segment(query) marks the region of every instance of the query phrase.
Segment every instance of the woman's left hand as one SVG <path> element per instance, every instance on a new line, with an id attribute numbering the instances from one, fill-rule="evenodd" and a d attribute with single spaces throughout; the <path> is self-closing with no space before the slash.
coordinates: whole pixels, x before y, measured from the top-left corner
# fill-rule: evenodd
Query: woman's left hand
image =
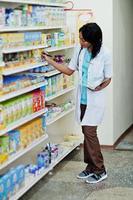
<path id="1" fill-rule="evenodd" d="M 104 80 L 100 85 L 96 87 L 93 91 L 99 91 L 103 89 L 108 86 L 111 81 L 111 78 Z"/>

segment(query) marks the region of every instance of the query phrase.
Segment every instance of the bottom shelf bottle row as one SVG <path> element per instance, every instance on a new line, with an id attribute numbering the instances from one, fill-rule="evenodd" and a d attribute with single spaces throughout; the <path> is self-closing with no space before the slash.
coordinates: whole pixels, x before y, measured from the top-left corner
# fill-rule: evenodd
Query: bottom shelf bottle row
<path id="1" fill-rule="evenodd" d="M 81 143 L 81 139 L 76 135 L 69 135 L 64 138 L 64 142 L 60 144 L 54 144 L 48 143 L 44 149 L 40 152 L 37 155 L 35 159 L 34 164 L 29 163 L 26 165 L 21 164 L 11 169 L 5 174 L 1 177 L 0 182 L 0 186 L 3 190 L 0 190 L 0 199 L 4 200 L 8 199 L 13 200 L 17 200 L 42 178 L 44 176 L 49 172 L 65 157 Z"/>

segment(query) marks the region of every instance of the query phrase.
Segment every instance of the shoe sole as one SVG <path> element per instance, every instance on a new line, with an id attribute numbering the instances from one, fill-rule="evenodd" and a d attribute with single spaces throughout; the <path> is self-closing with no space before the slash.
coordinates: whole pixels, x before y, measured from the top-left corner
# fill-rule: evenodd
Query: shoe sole
<path id="1" fill-rule="evenodd" d="M 93 173 L 91 174 L 87 175 L 89 176 L 81 177 L 77 175 L 77 178 L 80 179 L 86 179 L 93 175 Z"/>
<path id="2" fill-rule="evenodd" d="M 96 181 L 90 181 L 86 180 L 86 183 L 93 184 L 100 182 L 107 178 L 107 174 L 100 179 Z"/>

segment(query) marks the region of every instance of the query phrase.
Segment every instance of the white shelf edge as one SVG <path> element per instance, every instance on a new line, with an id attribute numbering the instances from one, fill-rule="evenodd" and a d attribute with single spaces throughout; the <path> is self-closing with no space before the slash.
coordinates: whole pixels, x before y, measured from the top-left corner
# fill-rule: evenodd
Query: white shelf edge
<path id="1" fill-rule="evenodd" d="M 41 5 L 50 6 L 61 7 L 65 7 L 65 5 L 61 3 L 45 3 L 41 2 L 37 1 L 39 2 L 32 0 L 33 1 L 24 0 L 26 1 L 20 0 L 1 0 L 0 3 L 11 3 L 24 4 L 28 4 Z"/>
<path id="2" fill-rule="evenodd" d="M 79 139 L 79 141 L 75 143 L 72 147 L 66 148 L 68 150 L 66 150 L 61 154 L 63 155 L 58 156 L 58 158 L 46 169 L 39 175 L 35 178 L 32 178 L 32 180 L 26 182 L 24 187 L 18 191 L 18 193 L 10 198 L 9 200 L 17 200 L 24 194 L 32 187 L 42 178 L 49 172 L 62 160 L 72 151 L 78 146 L 79 146 L 81 142 Z"/>
<path id="3" fill-rule="evenodd" d="M 68 88 L 56 93 L 55 95 L 51 95 L 51 96 L 45 98 L 46 101 L 50 101 L 62 95 L 71 91 L 75 89 L 75 87 L 73 86 L 69 88 Z"/>
<path id="4" fill-rule="evenodd" d="M 6 128 L 5 129 L 0 131 L 0 136 L 1 136 L 12 130 L 13 130 L 22 125 L 36 118 L 37 117 L 38 117 L 46 112 L 46 109 L 42 109 L 44 110 L 41 110 L 30 115 L 27 115 L 27 116 L 20 119 L 15 122 L 14 122 Z"/>
<path id="5" fill-rule="evenodd" d="M 54 118 L 51 120 L 47 122 L 46 123 L 47 127 L 48 126 L 60 119 L 71 112 L 74 111 L 75 107 L 73 107 L 67 111 L 65 111 L 59 114 Z"/>
<path id="6" fill-rule="evenodd" d="M 13 48 L 4 49 L 2 50 L 3 54 L 5 54 L 19 52 L 32 50 L 44 48 L 46 48 L 46 46 L 42 45 L 39 45 L 35 46 L 27 46 L 23 47 Z"/>
<path id="7" fill-rule="evenodd" d="M 6 162 L 1 165 L 0 166 L 0 170 L 1 170 L 6 167 L 13 162 L 18 159 L 22 156 L 27 153 L 40 144 L 45 141 L 48 137 L 47 133 L 46 135 L 45 133 L 44 135 L 39 138 L 38 138 L 32 142 L 29 146 L 26 146 L 28 147 L 19 151 L 14 154 L 12 154 Z"/>
<path id="8" fill-rule="evenodd" d="M 41 63 L 31 64 L 30 64 L 26 66 L 26 65 L 20 67 L 9 69 L 11 68 L 7 69 L 3 69 L 2 74 L 6 76 L 7 75 L 9 75 L 21 72 L 36 68 L 40 66 L 43 66 L 47 64 L 44 62 L 39 62 Z"/>
<path id="9" fill-rule="evenodd" d="M 47 53 L 48 52 L 51 52 L 63 50 L 71 48 L 72 48 L 76 45 L 70 45 L 68 46 L 56 47 L 52 47 L 46 48 Z"/>
<path id="10" fill-rule="evenodd" d="M 61 25 L 63 26 L 39 26 L 31 27 L 33 26 L 29 27 L 30 26 L 24 27 L 1 27 L 0 32 L 15 32 L 18 31 L 16 32 L 30 31 L 35 31 L 44 30 L 57 29 L 61 29 L 65 27 L 66 26 Z"/>
<path id="11" fill-rule="evenodd" d="M 61 73 L 61 72 L 57 70 L 55 70 L 48 72 L 44 73 L 45 78 L 46 77 L 50 77 Z"/>
<path id="12" fill-rule="evenodd" d="M 14 48 L 4 49 L 2 50 L 3 54 L 13 53 L 17 52 L 28 51 L 30 50 L 41 49 L 41 48 L 46 49 L 47 52 L 51 52 L 63 50 L 67 49 L 72 48 L 75 46 L 73 45 L 68 46 L 56 47 L 51 47 L 47 48 L 49 47 L 42 45 L 37 45 L 39 46 L 28 46 L 24 47 Z"/>
<path id="13" fill-rule="evenodd" d="M 26 93 L 41 87 L 45 86 L 47 84 L 44 82 L 40 82 L 42 83 L 35 84 L 25 88 L 20 89 L 17 91 L 12 92 L 4 95 L 0 96 L 0 102 L 2 102 L 15 97 Z"/>

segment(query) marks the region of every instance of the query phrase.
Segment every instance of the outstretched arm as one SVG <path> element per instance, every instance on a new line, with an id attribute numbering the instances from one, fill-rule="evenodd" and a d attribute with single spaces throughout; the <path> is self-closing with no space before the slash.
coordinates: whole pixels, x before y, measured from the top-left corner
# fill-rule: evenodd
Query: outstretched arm
<path id="1" fill-rule="evenodd" d="M 63 73 L 69 76 L 73 74 L 74 70 L 72 70 L 65 65 L 64 64 L 60 64 L 56 62 L 48 56 L 44 54 L 42 54 L 42 58 L 43 58 L 50 64 L 58 70 Z"/>

